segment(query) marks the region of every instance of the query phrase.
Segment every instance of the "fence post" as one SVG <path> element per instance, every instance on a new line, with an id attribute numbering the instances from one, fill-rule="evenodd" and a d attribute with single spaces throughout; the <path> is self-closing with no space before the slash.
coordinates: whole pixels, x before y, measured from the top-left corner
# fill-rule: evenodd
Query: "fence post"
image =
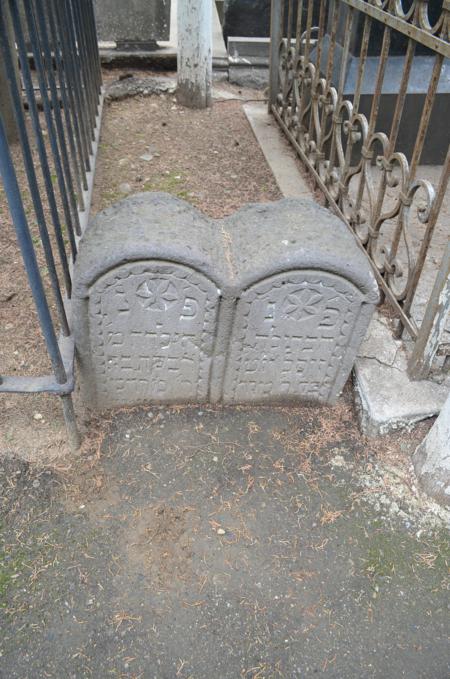
<path id="1" fill-rule="evenodd" d="M 285 0 L 272 0 L 271 5 L 270 49 L 270 64 L 269 87 L 269 113 L 271 112 L 271 108 L 276 102 L 277 95 L 279 90 L 279 63 L 280 45 L 282 38 L 282 2 Z"/>
<path id="2" fill-rule="evenodd" d="M 4 127 L 6 131 L 7 139 L 10 144 L 18 141 L 18 129 L 14 113 L 14 109 L 8 81 L 8 76 L 5 63 L 0 55 L 0 114 L 3 120 Z M 9 44 L 14 46 L 14 39 L 12 31 L 12 25 L 7 0 L 0 0 L 6 21 L 6 27 Z M 15 76 L 18 83 L 19 76 L 17 59 L 14 60 L 15 68 Z"/>
<path id="3" fill-rule="evenodd" d="M 180 104 L 192 108 L 205 108 L 211 105 L 212 59 L 212 0 L 183 0 L 178 2 L 177 13 L 178 34 L 177 91 L 177 98 Z"/>
<path id="4" fill-rule="evenodd" d="M 450 241 L 449 241 L 432 291 L 414 348 L 412 355 L 408 364 L 408 371 L 411 379 L 424 379 L 428 376 L 435 355 L 439 346 L 450 308 Z"/>

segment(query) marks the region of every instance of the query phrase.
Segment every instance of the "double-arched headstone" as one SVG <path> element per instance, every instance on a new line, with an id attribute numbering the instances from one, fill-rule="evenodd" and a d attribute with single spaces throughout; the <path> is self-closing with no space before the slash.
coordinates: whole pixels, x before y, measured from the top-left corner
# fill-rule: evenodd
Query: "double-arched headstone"
<path id="1" fill-rule="evenodd" d="M 282 402 L 297 400 L 334 403 L 348 377 L 379 295 L 369 263 L 346 226 L 328 211 L 309 201 L 287 199 L 268 204 L 251 205 L 222 220 L 210 220 L 187 203 L 166 194 L 151 193 L 132 196 L 99 213 L 83 236 L 76 265 L 73 304 L 75 338 L 82 385 L 88 405 L 98 408 L 145 403 L 198 403 L 205 402 L 248 403 Z"/>

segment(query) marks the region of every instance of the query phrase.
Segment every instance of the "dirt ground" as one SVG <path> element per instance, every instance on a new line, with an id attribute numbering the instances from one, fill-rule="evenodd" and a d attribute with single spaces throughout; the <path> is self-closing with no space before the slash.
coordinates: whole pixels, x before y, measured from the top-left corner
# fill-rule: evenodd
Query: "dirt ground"
<path id="1" fill-rule="evenodd" d="M 400 679 L 446 679 L 450 672 L 448 634 L 449 542 L 444 524 L 417 508 L 412 490 L 393 501 L 387 490 L 394 477 L 379 469 L 378 446 L 362 440 L 357 428 L 349 389 L 335 408 L 145 408 L 112 414 L 85 454 L 45 469 L 12 459 L 1 466 L 0 479 L 2 490 L 0 554 L 0 678 L 11 679 L 126 677 L 132 679 L 266 679 L 314 677 Z M 395 453 L 399 438 L 384 439 L 386 456 Z"/>

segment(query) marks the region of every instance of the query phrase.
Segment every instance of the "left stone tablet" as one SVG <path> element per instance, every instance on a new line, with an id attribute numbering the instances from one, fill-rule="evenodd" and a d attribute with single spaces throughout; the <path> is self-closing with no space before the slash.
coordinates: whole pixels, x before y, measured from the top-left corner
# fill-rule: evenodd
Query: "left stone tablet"
<path id="1" fill-rule="evenodd" d="M 89 321 L 97 397 L 102 405 L 109 406 L 142 401 L 178 402 L 183 401 L 203 401 L 208 399 L 211 358 L 216 321 L 218 296 L 216 286 L 205 277 L 187 267 L 156 260 L 127 264 L 115 268 L 94 283 L 89 300 Z"/>
<path id="2" fill-rule="evenodd" d="M 82 242 L 76 267 L 75 286 L 73 298 L 75 335 L 83 396 L 91 407 L 100 408 L 149 402 L 165 403 L 200 402 L 209 400 L 212 359 L 215 345 L 220 288 L 220 247 L 216 229 L 196 210 L 176 199 L 160 194 L 142 194 L 125 200 L 103 212 L 93 221 Z"/>

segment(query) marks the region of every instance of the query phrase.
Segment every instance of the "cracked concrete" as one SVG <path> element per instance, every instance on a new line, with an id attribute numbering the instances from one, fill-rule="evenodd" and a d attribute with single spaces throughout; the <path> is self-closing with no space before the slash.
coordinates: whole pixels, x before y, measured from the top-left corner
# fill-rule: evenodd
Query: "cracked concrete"
<path id="1" fill-rule="evenodd" d="M 366 337 L 360 348 L 354 369 L 355 388 L 359 409 L 361 429 L 367 436 L 377 436 L 401 428 L 410 426 L 419 421 L 436 415 L 440 412 L 449 391 L 450 379 L 440 385 L 430 380 L 411 381 L 407 373 L 407 356 L 403 342 L 394 338 L 386 318 L 376 313 L 372 320 Z"/>

